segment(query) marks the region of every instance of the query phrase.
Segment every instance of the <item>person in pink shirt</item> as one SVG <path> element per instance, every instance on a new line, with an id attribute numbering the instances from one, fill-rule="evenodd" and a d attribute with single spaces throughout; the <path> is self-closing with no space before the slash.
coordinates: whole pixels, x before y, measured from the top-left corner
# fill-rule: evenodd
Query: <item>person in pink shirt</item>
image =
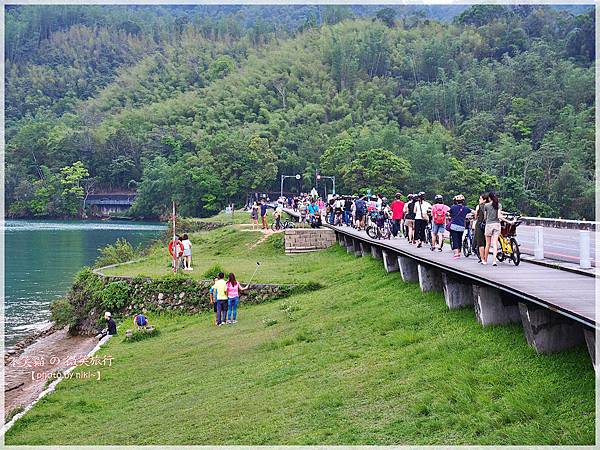
<path id="1" fill-rule="evenodd" d="M 392 227 L 392 234 L 396 238 L 403 228 L 402 223 L 404 216 L 404 210 L 405 202 L 402 201 L 401 197 L 401 193 L 396 193 L 394 201 L 391 203 L 392 217 L 393 224 Z"/>
<path id="2" fill-rule="evenodd" d="M 226 323 L 229 324 L 233 323 L 237 323 L 237 306 L 239 302 L 239 292 L 248 289 L 248 286 L 242 287 L 236 279 L 234 274 L 230 273 L 226 284 L 226 288 L 228 300 L 227 320 Z"/>
<path id="3" fill-rule="evenodd" d="M 436 248 L 436 241 L 439 241 L 439 245 L 438 249 L 441 253 L 444 241 L 444 235 L 446 231 L 446 222 L 448 211 L 451 209 L 443 203 L 443 197 L 440 195 L 436 195 L 431 211 L 432 217 L 432 230 L 431 249 L 433 252 Z"/>

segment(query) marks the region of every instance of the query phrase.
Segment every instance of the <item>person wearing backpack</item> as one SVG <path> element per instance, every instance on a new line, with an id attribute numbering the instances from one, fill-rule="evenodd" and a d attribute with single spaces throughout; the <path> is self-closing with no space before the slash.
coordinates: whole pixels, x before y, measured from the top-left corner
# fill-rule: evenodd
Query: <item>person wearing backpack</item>
<path id="1" fill-rule="evenodd" d="M 363 196 L 355 201 L 355 211 L 356 221 L 358 222 L 357 229 L 359 230 L 364 229 L 364 224 L 365 216 L 367 209 L 367 204 Z"/>
<path id="2" fill-rule="evenodd" d="M 436 242 L 438 242 L 438 235 L 439 237 L 439 245 L 438 249 L 441 253 L 443 247 L 447 213 L 448 213 L 451 208 L 444 204 L 442 195 L 437 194 L 435 197 L 434 204 L 431 209 L 432 217 L 432 236 L 431 249 L 433 252 L 436 248 Z"/>

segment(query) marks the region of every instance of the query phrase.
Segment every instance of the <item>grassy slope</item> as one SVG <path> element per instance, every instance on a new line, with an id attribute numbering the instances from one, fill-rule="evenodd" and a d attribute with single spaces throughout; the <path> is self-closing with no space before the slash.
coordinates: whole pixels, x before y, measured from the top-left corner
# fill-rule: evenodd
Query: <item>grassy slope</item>
<path id="1" fill-rule="evenodd" d="M 280 256 L 276 237 L 251 250 L 245 244 L 257 239 L 254 233 L 232 233 L 223 229 L 202 235 L 203 244 L 195 246 L 195 252 L 206 251 L 228 269 L 247 275 L 259 258 L 263 263 L 262 281 L 313 280 L 325 284 L 327 288 L 279 302 L 241 308 L 238 325 L 219 328 L 212 326 L 210 314 L 153 318 L 163 332 L 157 337 L 127 345 L 117 336 L 99 354 L 113 354 L 114 367 L 102 370 L 102 381 L 69 380 L 60 384 L 57 392 L 44 399 L 6 435 L 6 444 L 472 444 L 592 444 L 594 440 L 594 373 L 584 348 L 549 356 L 540 356 L 527 346 L 520 326 L 481 328 L 474 319 L 472 310 L 448 311 L 440 294 L 422 294 L 416 284 L 403 284 L 397 273 L 385 274 L 380 261 L 350 256 L 337 246 L 321 253 L 290 257 Z M 281 308 L 285 301 L 300 308 L 289 314 Z M 214 240 L 221 241 L 221 255 L 215 255 Z M 266 319 L 277 320 L 275 325 L 265 326 Z"/>
<path id="2" fill-rule="evenodd" d="M 339 263 L 335 255 L 319 253 L 289 256 L 284 255 L 281 234 L 266 236 L 259 231 L 238 231 L 230 226 L 212 231 L 192 234 L 190 238 L 193 245 L 193 263 L 194 271 L 190 272 L 190 276 L 197 279 L 204 279 L 203 272 L 217 262 L 227 271 L 233 271 L 241 282 L 249 280 L 256 267 L 256 260 L 262 265 L 252 281 L 260 282 L 287 283 L 297 281 L 308 281 L 320 278 L 321 267 Z M 166 248 L 158 248 L 142 261 L 104 270 L 105 275 L 136 275 L 159 276 L 171 273 L 171 258 Z"/>

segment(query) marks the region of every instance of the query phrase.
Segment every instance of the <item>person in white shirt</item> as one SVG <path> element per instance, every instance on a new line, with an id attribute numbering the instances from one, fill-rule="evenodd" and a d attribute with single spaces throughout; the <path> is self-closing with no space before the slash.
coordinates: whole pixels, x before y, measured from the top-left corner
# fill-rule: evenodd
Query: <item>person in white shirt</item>
<path id="1" fill-rule="evenodd" d="M 183 270 L 187 270 L 190 271 L 194 269 L 191 267 L 192 255 L 192 244 L 187 234 L 184 234 L 181 242 L 183 246 L 183 260 L 184 266 Z"/>
<path id="2" fill-rule="evenodd" d="M 417 242 L 417 247 L 420 248 L 424 242 L 426 242 L 425 232 L 427 225 L 429 221 L 429 213 L 432 207 L 430 203 L 425 200 L 425 192 L 420 192 L 417 197 L 417 200 L 414 204 L 413 210 L 415 215 L 415 238 Z"/>

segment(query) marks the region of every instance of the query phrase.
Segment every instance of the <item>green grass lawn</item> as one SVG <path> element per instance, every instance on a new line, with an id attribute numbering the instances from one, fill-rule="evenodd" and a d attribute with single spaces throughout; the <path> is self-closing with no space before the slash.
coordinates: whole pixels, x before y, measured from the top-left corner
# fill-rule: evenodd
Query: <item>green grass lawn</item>
<path id="1" fill-rule="evenodd" d="M 6 434 L 7 445 L 207 444 L 594 444 L 594 372 L 584 347 L 553 355 L 538 355 L 527 345 L 520 325 L 482 328 L 475 320 L 472 308 L 449 312 L 440 293 L 422 293 L 417 284 L 403 283 L 398 273 L 385 274 L 381 261 L 351 256 L 338 247 L 312 254 L 284 256 L 279 234 L 250 249 L 262 234 L 225 229 L 194 235 L 195 277 L 215 261 L 246 279 L 259 259 L 262 265 L 257 280 L 268 282 L 315 281 L 325 285 L 323 289 L 264 304 L 240 307 L 238 324 L 215 328 L 212 314 L 205 313 L 195 316 L 152 316 L 150 321 L 159 327 L 161 335 L 134 343 L 123 343 L 123 329 L 98 354 L 113 355 L 113 367 L 101 369 L 101 380 L 67 380 L 39 403 Z M 156 254 L 142 263 L 115 269 L 115 273 L 167 274 L 168 256 Z"/>
<path id="2" fill-rule="evenodd" d="M 189 272 L 189 276 L 198 279 L 205 279 L 204 272 L 216 263 L 220 264 L 226 271 L 234 272 L 241 282 L 248 281 L 255 269 L 257 260 L 261 265 L 253 280 L 260 283 L 288 283 L 308 281 L 318 281 L 322 275 L 323 266 L 335 265 L 339 263 L 337 255 L 325 252 L 312 253 L 299 255 L 284 255 L 282 233 L 265 235 L 259 231 L 240 231 L 232 225 L 209 232 L 195 233 L 190 236 L 193 246 L 193 263 L 194 271 Z M 171 257 L 166 248 L 154 248 L 148 257 L 138 262 L 103 270 L 104 274 L 113 276 L 118 275 L 136 276 L 134 275 L 159 276 L 171 273 Z"/>

